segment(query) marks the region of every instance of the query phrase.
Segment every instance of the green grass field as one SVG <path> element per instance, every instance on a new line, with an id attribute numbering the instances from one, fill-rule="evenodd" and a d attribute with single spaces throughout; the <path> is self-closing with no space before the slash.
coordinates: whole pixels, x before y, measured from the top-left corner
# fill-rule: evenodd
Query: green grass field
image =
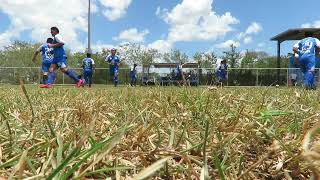
<path id="1" fill-rule="evenodd" d="M 305 91 L 301 89 L 287 88 L 227 88 L 221 89 L 170 87 L 122 87 L 118 88 L 106 87 L 87 89 L 76 89 L 72 87 L 57 87 L 43 90 L 33 86 L 25 86 L 26 92 L 19 86 L 0 86 L 0 177 L 17 179 L 21 178 L 36 179 L 131 179 L 280 179 L 298 178 L 303 179 L 318 175 L 320 160 L 320 146 L 318 142 L 317 130 L 320 113 L 320 91 Z"/>

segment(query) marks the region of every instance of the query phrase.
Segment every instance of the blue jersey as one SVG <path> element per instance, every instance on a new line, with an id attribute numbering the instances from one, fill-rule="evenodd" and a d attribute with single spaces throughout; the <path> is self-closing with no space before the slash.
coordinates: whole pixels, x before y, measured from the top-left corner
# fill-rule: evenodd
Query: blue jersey
<path id="1" fill-rule="evenodd" d="M 55 59 L 56 57 L 59 58 L 64 57 L 66 54 L 64 48 L 64 46 L 60 46 L 62 47 L 54 48 L 53 51 Z M 64 42 L 61 35 L 59 34 L 58 34 L 54 36 L 54 39 L 53 44 L 61 43 L 65 43 Z"/>
<path id="2" fill-rule="evenodd" d="M 316 68 L 320 68 L 320 57 L 318 56 L 316 56 Z"/>
<path id="3" fill-rule="evenodd" d="M 51 47 L 50 49 L 47 43 L 45 44 L 44 44 L 41 46 L 40 47 L 38 50 L 40 53 L 41 51 L 42 62 L 45 63 L 51 63 L 53 59 L 53 50 Z"/>
<path id="4" fill-rule="evenodd" d="M 304 56 L 315 56 L 316 54 L 316 50 L 318 45 L 320 45 L 320 43 L 318 39 L 317 38 L 307 37 L 309 38 L 305 38 L 298 42 L 294 47 L 298 48 L 299 57 Z"/>
<path id="5" fill-rule="evenodd" d="M 176 68 L 176 72 L 177 76 L 181 76 L 182 72 L 182 65 L 181 64 L 177 64 Z"/>
<path id="6" fill-rule="evenodd" d="M 130 77 L 132 78 L 136 78 L 137 76 L 137 72 L 136 67 L 132 66 L 131 70 L 130 71 Z"/>
<path id="7" fill-rule="evenodd" d="M 109 55 L 111 56 L 107 57 L 107 61 L 109 62 L 112 67 L 117 67 L 118 68 L 119 67 L 120 59 L 117 55 L 112 56 L 114 55 Z"/>
<path id="8" fill-rule="evenodd" d="M 89 58 L 87 58 L 83 59 L 83 61 L 82 66 L 84 71 L 93 71 L 94 64 L 95 64 L 93 59 Z"/>
<path id="9" fill-rule="evenodd" d="M 217 69 L 217 75 L 220 77 L 225 77 L 227 75 L 228 65 L 226 64 L 220 64 Z"/>

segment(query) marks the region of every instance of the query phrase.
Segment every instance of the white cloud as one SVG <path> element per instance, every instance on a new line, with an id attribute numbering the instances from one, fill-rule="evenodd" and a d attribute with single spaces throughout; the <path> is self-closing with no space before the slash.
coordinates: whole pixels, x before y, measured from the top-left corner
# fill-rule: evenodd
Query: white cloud
<path id="1" fill-rule="evenodd" d="M 260 48 L 265 46 L 265 43 L 259 43 L 258 46 Z"/>
<path id="2" fill-rule="evenodd" d="M 249 36 L 246 35 L 257 34 L 263 30 L 263 27 L 261 26 L 262 25 L 256 22 L 252 22 L 248 27 L 245 32 L 240 32 L 237 36 L 237 40 L 238 38 L 240 40 Z"/>
<path id="3" fill-rule="evenodd" d="M 219 44 L 215 45 L 216 48 L 225 49 L 230 48 L 230 47 L 232 44 L 236 47 L 240 47 L 240 42 L 235 41 L 231 40 L 228 40 L 224 42 Z"/>
<path id="4" fill-rule="evenodd" d="M 158 6 L 155 14 L 156 16 L 160 16 L 161 10 L 160 6 L 159 8 Z"/>
<path id="5" fill-rule="evenodd" d="M 262 26 L 258 23 L 256 22 L 255 22 L 251 23 L 251 24 L 247 29 L 245 33 L 249 35 L 250 34 L 256 34 L 262 31 L 263 30 Z"/>
<path id="6" fill-rule="evenodd" d="M 118 36 L 113 38 L 115 40 L 121 41 L 136 42 L 136 43 L 140 42 L 144 42 L 145 38 L 145 36 L 149 34 L 149 30 L 147 30 L 147 29 L 140 32 L 136 28 L 132 28 L 121 32 Z"/>
<path id="7" fill-rule="evenodd" d="M 160 18 L 165 20 L 168 13 L 168 9 L 164 8 L 165 9 L 161 9 L 160 7 L 157 7 L 157 9 L 155 15 Z"/>
<path id="8" fill-rule="evenodd" d="M 44 42 L 46 38 L 51 36 L 50 31 L 50 26 L 57 26 L 60 30 L 61 34 L 67 43 L 67 47 L 72 47 L 74 52 L 75 51 L 85 50 L 85 42 L 80 42 L 79 33 L 87 31 L 87 12 L 88 0 L 56 0 L 49 3 L 47 1 L 39 0 L 31 0 L 27 1 L 17 0 L 0 0 L 0 9 L 3 13 L 7 14 L 11 22 L 10 26 L 8 28 L 4 33 L 0 34 L 0 45 L 8 45 L 12 40 L 17 38 L 21 35 L 26 35 L 22 32 L 30 31 L 32 40 L 38 42 Z M 48 11 L 48 4 L 50 9 L 54 9 L 57 12 Z M 93 7 L 97 6 L 93 1 Z"/>
<path id="9" fill-rule="evenodd" d="M 98 41 L 98 42 L 92 45 L 92 50 L 95 52 L 102 52 L 103 49 L 107 49 L 116 48 L 115 46 L 110 44 L 106 44 L 100 41 Z"/>
<path id="10" fill-rule="evenodd" d="M 3 32 L 5 33 L 0 34 L 0 49 L 1 49 L 5 46 L 9 45 L 11 42 L 11 38 L 17 36 L 17 32 L 8 30 L 9 31 Z"/>
<path id="11" fill-rule="evenodd" d="M 98 0 L 94 0 L 92 1 L 91 2 L 91 13 L 97 13 L 99 10 L 97 3 Z"/>
<path id="12" fill-rule="evenodd" d="M 148 48 L 156 49 L 157 50 L 161 53 L 169 52 L 172 48 L 172 43 L 164 40 L 158 40 L 148 45 Z"/>
<path id="13" fill-rule="evenodd" d="M 128 8 L 132 1 L 133 0 L 100 0 L 101 4 L 106 8 L 103 13 L 105 17 L 111 21 L 114 21 L 119 19 L 125 15 Z"/>
<path id="14" fill-rule="evenodd" d="M 302 26 L 300 27 L 305 28 L 320 28 L 320 20 L 316 20 L 318 21 L 314 21 L 313 23 L 308 23 L 302 24 Z"/>
<path id="15" fill-rule="evenodd" d="M 256 22 L 252 22 L 248 27 L 245 32 L 241 32 L 237 35 L 237 39 L 239 40 L 243 40 L 244 45 L 245 44 L 248 44 L 252 42 L 253 40 L 252 36 L 250 35 L 255 34 L 257 34 L 263 30 L 262 26 L 260 26 L 262 25 Z"/>
<path id="16" fill-rule="evenodd" d="M 243 36 L 244 38 L 246 34 L 242 32 L 241 32 L 237 35 L 237 39 L 239 39 L 239 40 L 243 38 Z"/>
<path id="17" fill-rule="evenodd" d="M 244 44 L 248 44 L 252 42 L 252 37 L 250 36 L 248 36 L 243 39 Z"/>
<path id="18" fill-rule="evenodd" d="M 220 37 L 233 30 L 231 26 L 240 22 L 228 12 L 220 16 L 215 13 L 212 8 L 213 0 L 198 0 L 195 4 L 195 0 L 184 0 L 176 6 L 169 12 L 163 11 L 165 14 L 161 16 L 170 26 L 168 37 L 168 41 L 176 42 L 183 41 L 206 40 L 214 40 Z M 161 9 L 157 9 L 158 17 L 161 13 Z"/>
<path id="19" fill-rule="evenodd" d="M 309 23 L 305 23 L 304 25 L 303 23 L 301 27 L 304 28 L 311 28 L 313 26 Z"/>

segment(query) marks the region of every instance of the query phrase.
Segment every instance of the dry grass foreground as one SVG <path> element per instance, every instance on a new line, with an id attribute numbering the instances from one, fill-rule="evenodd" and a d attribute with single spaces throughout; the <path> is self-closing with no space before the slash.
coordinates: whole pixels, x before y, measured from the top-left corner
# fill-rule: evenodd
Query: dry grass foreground
<path id="1" fill-rule="evenodd" d="M 296 179 L 319 178 L 320 162 L 320 146 L 318 141 L 320 106 L 320 95 L 318 91 L 307 91 L 291 88 L 229 88 L 221 89 L 165 87 L 107 88 L 79 89 L 60 87 L 48 90 L 41 90 L 33 86 L 11 87 L 1 86 L 0 91 L 0 179 L 71 179 L 220 179 Z"/>

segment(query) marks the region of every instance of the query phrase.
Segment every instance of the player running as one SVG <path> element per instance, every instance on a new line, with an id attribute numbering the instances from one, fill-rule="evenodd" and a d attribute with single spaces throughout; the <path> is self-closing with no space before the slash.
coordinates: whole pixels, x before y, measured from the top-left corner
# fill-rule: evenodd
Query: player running
<path id="1" fill-rule="evenodd" d="M 109 71 L 111 79 L 111 80 L 116 88 L 117 84 L 118 86 L 118 80 L 119 82 L 118 78 L 119 72 L 120 60 L 119 56 L 116 55 L 116 49 L 112 48 L 114 49 L 111 49 L 111 55 L 108 56 L 105 61 L 109 63 Z"/>
<path id="2" fill-rule="evenodd" d="M 304 85 L 307 90 L 314 89 L 316 88 L 314 74 L 315 70 L 316 56 L 316 52 L 320 47 L 320 43 L 319 39 L 315 38 L 312 37 L 314 33 L 306 32 L 305 34 L 306 38 L 303 39 L 294 45 L 293 50 L 295 53 L 295 57 L 299 59 L 297 59 L 301 70 L 304 75 Z"/>
<path id="3" fill-rule="evenodd" d="M 51 65 L 53 58 L 53 49 L 51 48 L 49 48 L 49 43 L 50 45 L 53 41 L 53 39 L 52 38 L 48 38 L 45 44 L 41 45 L 35 52 L 33 56 L 32 61 L 35 62 L 38 54 L 41 53 L 42 65 L 42 74 L 43 72 L 42 79 L 42 84 L 47 84 L 49 69 Z"/>
<path id="4" fill-rule="evenodd" d="M 87 53 L 87 57 L 83 59 L 82 65 L 84 78 L 85 80 L 85 84 L 89 86 L 90 89 L 92 85 L 92 77 L 95 70 L 95 63 L 93 59 L 91 58 L 91 54 L 89 53 Z"/>
<path id="5" fill-rule="evenodd" d="M 65 42 L 62 37 L 59 33 L 59 29 L 56 27 L 51 27 L 51 34 L 54 38 L 52 45 L 51 43 L 48 44 L 49 48 L 53 48 L 53 52 L 54 56 L 52 63 L 49 69 L 49 73 L 48 80 L 47 84 L 40 86 L 42 88 L 51 88 L 53 84 L 55 79 L 56 73 L 55 71 L 60 68 L 61 72 L 65 73 L 69 77 L 76 82 L 76 87 L 80 87 L 84 84 L 83 80 L 78 78 L 67 66 L 67 57 L 64 48 Z"/>
<path id="6" fill-rule="evenodd" d="M 227 62 L 226 60 L 222 60 L 220 64 L 217 66 L 216 70 L 216 74 L 218 78 L 218 81 L 219 85 L 223 86 L 226 82 L 228 78 L 228 67 Z"/>
<path id="7" fill-rule="evenodd" d="M 136 86 L 137 78 L 137 69 L 136 71 L 137 64 L 135 64 L 131 67 L 130 74 L 130 80 L 131 78 L 130 85 L 132 86 Z"/>

